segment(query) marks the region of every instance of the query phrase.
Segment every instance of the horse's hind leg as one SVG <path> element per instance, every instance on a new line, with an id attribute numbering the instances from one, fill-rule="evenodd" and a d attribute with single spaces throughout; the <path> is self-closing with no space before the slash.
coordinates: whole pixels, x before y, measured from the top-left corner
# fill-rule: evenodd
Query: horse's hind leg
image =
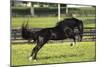
<path id="1" fill-rule="evenodd" d="M 32 49 L 32 52 L 29 58 L 29 60 L 35 59 L 36 61 L 36 57 L 38 52 L 43 45 L 38 45 L 38 43 L 35 47 L 35 48 Z M 34 56 L 33 57 L 33 55 L 34 55 Z"/>
<path id="2" fill-rule="evenodd" d="M 37 39 L 37 46 L 36 44 L 35 48 L 33 48 L 31 55 L 29 59 L 32 60 L 30 59 L 35 59 L 36 61 L 36 57 L 38 52 L 48 40 L 44 40 L 43 38 L 43 40 L 39 39 L 38 41 Z M 34 55 L 34 56 L 33 57 L 33 55 Z"/>
<path id="3" fill-rule="evenodd" d="M 34 53 L 37 49 L 37 44 L 32 50 L 32 52 L 29 58 L 29 60 L 32 60 L 33 59 L 33 55 Z"/>
<path id="4" fill-rule="evenodd" d="M 37 59 L 37 55 L 38 51 L 42 48 L 43 45 L 39 46 L 38 45 L 34 55 L 33 59 L 37 60 L 35 59 Z"/>
<path id="5" fill-rule="evenodd" d="M 37 48 L 34 55 L 33 59 L 36 59 L 38 51 L 39 51 L 48 40 L 49 39 L 45 39 L 37 41 Z"/>

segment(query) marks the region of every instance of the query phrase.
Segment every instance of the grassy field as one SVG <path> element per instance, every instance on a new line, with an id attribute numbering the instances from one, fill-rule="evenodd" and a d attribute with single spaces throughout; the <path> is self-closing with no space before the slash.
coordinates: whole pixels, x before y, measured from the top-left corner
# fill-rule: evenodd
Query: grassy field
<path id="1" fill-rule="evenodd" d="M 76 62 L 91 61 L 95 61 L 96 59 L 95 46 L 96 48 L 95 42 L 80 42 L 76 44 L 76 45 L 72 47 L 69 45 L 71 43 L 67 42 L 67 43 L 65 42 L 63 43 L 54 43 L 50 44 L 49 42 L 49 44 L 45 44 L 44 46 L 39 52 L 37 58 L 38 56 L 38 60 L 36 62 L 34 61 L 29 61 L 28 58 L 30 54 L 32 49 L 34 46 L 35 45 L 29 44 L 11 44 L 11 65 L 15 66 L 18 65 L 31 65 L 42 64 L 46 64 L 59 63 L 63 63 Z"/>
<path id="2" fill-rule="evenodd" d="M 57 18 L 58 17 L 30 17 L 29 20 L 29 23 L 30 27 L 35 27 L 39 28 L 48 27 L 54 27 L 58 21 Z M 12 17 L 12 24 L 11 22 L 12 28 L 16 28 L 21 27 L 22 23 L 27 21 L 28 20 L 27 16 L 26 18 L 24 17 Z M 95 22 L 86 22 L 85 19 L 95 19 L 95 17 L 76 17 L 84 21 L 84 26 L 87 27 L 95 27 Z M 62 17 L 62 19 L 64 18 L 66 17 Z"/>
<path id="3" fill-rule="evenodd" d="M 38 60 L 35 62 L 33 61 L 29 61 L 28 58 L 30 54 L 32 49 L 35 45 L 29 44 L 31 45 L 27 44 L 11 44 L 11 65 L 15 66 L 16 65 L 29 65 L 44 64 L 60 63 L 78 62 L 87 61 L 94 61 L 96 60 L 95 53 L 96 55 L 95 50 L 95 42 L 81 42 L 76 44 L 78 45 L 76 45 L 73 47 L 72 48 L 69 44 L 71 43 L 67 43 L 65 42 L 63 43 L 55 43 L 49 44 L 51 43 L 46 44 L 39 52 L 37 58 L 38 56 Z M 57 21 L 57 17 L 30 17 L 29 19 L 29 23 L 30 27 L 42 28 L 45 27 L 54 27 L 56 24 L 58 20 Z M 11 27 L 14 28 L 20 28 L 21 26 L 24 21 L 27 21 L 28 18 L 26 17 L 12 17 Z M 95 19 L 95 17 L 77 17 L 80 19 L 84 21 L 84 26 L 87 27 L 95 27 L 95 22 L 86 22 L 83 20 L 88 19 Z M 64 18 L 63 16 L 62 20 Z"/>

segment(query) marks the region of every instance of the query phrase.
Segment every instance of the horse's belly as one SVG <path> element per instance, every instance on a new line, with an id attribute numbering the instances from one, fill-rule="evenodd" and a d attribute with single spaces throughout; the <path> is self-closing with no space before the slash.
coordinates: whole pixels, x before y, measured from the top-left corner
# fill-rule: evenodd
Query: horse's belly
<path id="1" fill-rule="evenodd" d="M 63 40 L 67 38 L 51 38 L 53 39 L 49 39 L 52 40 Z"/>
<path id="2" fill-rule="evenodd" d="M 66 39 L 66 37 L 61 35 L 59 36 L 53 36 L 49 39 L 54 40 L 62 40 Z"/>

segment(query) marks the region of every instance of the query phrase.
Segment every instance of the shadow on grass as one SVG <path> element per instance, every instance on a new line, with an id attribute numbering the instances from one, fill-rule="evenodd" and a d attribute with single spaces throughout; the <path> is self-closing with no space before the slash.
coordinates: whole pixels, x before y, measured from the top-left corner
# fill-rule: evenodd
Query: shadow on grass
<path id="1" fill-rule="evenodd" d="M 43 60 L 47 59 L 50 59 L 61 58 L 74 57 L 80 57 L 84 55 L 84 53 L 80 54 L 69 54 L 65 55 L 64 53 L 64 55 L 60 55 L 50 56 L 39 57 L 38 59 L 42 60 L 45 59 Z"/>

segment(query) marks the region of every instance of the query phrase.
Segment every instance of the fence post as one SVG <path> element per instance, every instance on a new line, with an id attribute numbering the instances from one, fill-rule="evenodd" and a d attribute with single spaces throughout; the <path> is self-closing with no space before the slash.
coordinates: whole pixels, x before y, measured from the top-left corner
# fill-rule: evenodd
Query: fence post
<path id="1" fill-rule="evenodd" d="M 58 2 L 58 22 L 60 19 L 60 4 Z"/>
<path id="2" fill-rule="evenodd" d="M 34 16 L 34 4 L 31 2 L 29 2 L 30 6 L 30 10 L 31 16 Z"/>
<path id="3" fill-rule="evenodd" d="M 66 15 L 68 15 L 68 7 L 66 3 Z"/>
<path id="4" fill-rule="evenodd" d="M 17 31 L 15 29 L 14 34 L 14 39 L 16 39 L 16 35 Z"/>

